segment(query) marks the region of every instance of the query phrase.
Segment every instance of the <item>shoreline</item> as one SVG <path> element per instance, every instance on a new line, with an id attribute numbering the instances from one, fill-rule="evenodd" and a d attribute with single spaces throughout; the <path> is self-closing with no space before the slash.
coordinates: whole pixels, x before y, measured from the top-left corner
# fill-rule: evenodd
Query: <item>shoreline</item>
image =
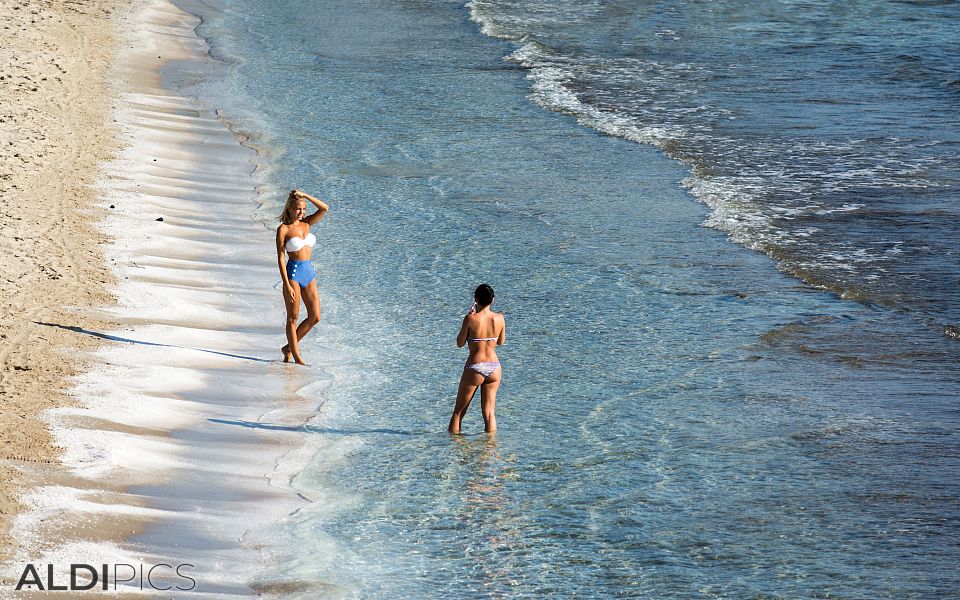
<path id="1" fill-rule="evenodd" d="M 168 0 L 139 0 L 111 18 L 110 27 L 140 33 L 136 44 L 119 42 L 116 57 L 103 67 L 104 86 L 113 88 L 103 116 L 115 122 L 115 151 L 97 162 L 98 190 L 89 205 L 98 206 L 97 241 L 103 245 L 103 268 L 109 271 L 113 302 L 75 309 L 94 315 L 96 319 L 63 323 L 82 339 L 83 367 L 62 380 L 69 402 L 41 410 L 51 442 L 62 448 L 59 465 L 35 473 L 23 495 L 24 510 L 12 521 L 12 534 L 22 541 L 6 557 L 3 576 L 6 587 L 24 561 L 56 564 L 114 562 L 157 564 L 173 561 L 198 564 L 198 593 L 251 593 L 274 584 L 253 582 L 269 542 L 257 533 L 304 502 L 286 485 L 309 446 L 296 431 L 314 410 L 298 391 L 310 384 L 305 373 L 279 378 L 278 356 L 257 356 L 283 335 L 279 321 L 265 325 L 260 317 L 283 303 L 271 285 L 276 268 L 272 252 L 262 253 L 264 239 L 273 238 L 253 216 L 258 208 L 251 154 L 220 116 L 180 87 L 192 85 L 217 67 L 195 30 L 199 19 Z M 282 428 L 256 427 L 262 416 Z M 230 573 L 220 573 L 220 564 L 230 564 Z"/>
<path id="2" fill-rule="evenodd" d="M 108 211 L 98 206 L 98 194 L 93 188 L 101 164 L 117 150 L 116 130 L 110 126 L 109 69 L 119 42 L 114 13 L 126 3 L 116 0 L 100 0 L 77 7 L 33 0 L 29 2 L 2 0 L 0 9 L 8 33 L 0 65 L 0 90 L 11 102 L 4 106 L 0 131 L 0 230 L 5 248 L 1 265 L 0 303 L 3 307 L 0 342 L 0 400 L 3 404 L 0 446 L 0 561 L 9 558 L 20 545 L 8 532 L 13 518 L 26 508 L 20 499 L 39 481 L 64 477 L 58 462 L 60 452 L 41 415 L 47 409 L 74 405 L 77 401 L 64 392 L 68 379 L 86 368 L 82 354 L 100 347 L 101 341 L 76 330 L 105 330 L 116 323 L 93 315 L 89 309 L 113 303 L 110 287 L 115 281 L 100 247 L 109 239 L 94 226 Z"/>

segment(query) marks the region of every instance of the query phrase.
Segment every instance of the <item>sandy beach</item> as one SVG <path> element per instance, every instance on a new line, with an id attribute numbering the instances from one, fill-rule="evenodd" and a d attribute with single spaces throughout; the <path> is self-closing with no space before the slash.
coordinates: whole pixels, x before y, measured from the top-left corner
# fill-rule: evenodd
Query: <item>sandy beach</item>
<path id="1" fill-rule="evenodd" d="M 40 415 L 43 411 L 75 402 L 63 392 L 68 378 L 83 368 L 82 354 L 100 345 L 98 339 L 71 329 L 104 330 L 113 324 L 92 317 L 82 309 L 112 303 L 109 285 L 114 281 L 99 246 L 106 238 L 94 225 L 104 212 L 93 205 L 97 194 L 92 188 L 100 164 L 111 157 L 118 144 L 110 124 L 110 91 L 106 77 L 118 42 L 112 12 L 124 3 L 108 0 L 78 2 L 3 0 L 0 5 L 4 41 L 0 53 L 0 93 L 4 99 L 0 124 L 0 237 L 4 248 L 0 256 L 0 402 L 4 403 L 0 418 L 0 470 L 0 556 L 8 557 L 18 543 L 7 535 L 11 518 L 22 508 L 18 498 L 34 482 L 62 476 L 56 465 L 60 453 Z"/>
<path id="2" fill-rule="evenodd" d="M 217 65 L 193 31 L 199 20 L 166 0 L 130 2 L 4 2 L 1 13 L 19 33 L 4 50 L 1 86 L 13 102 L 4 106 L 2 147 L 3 241 L 11 247 L 3 253 L 3 380 L 3 586 L 6 593 L 27 562 L 55 564 L 59 572 L 71 563 L 194 564 L 198 593 L 249 593 L 263 547 L 254 530 L 283 516 L 299 501 L 283 487 L 295 467 L 302 439 L 292 433 L 315 408 L 298 401 L 265 408 L 264 397 L 296 398 L 305 378 L 263 384 L 264 375 L 282 367 L 276 365 L 282 330 L 260 317 L 281 304 L 274 288 L 275 256 L 256 252 L 271 235 L 253 218 L 257 200 L 251 177 L 253 152 L 243 146 L 216 113 L 172 89 L 200 80 Z M 237 292 L 228 282 L 248 272 L 263 284 Z M 261 428 L 257 425 L 264 415 L 277 426 Z M 256 589 L 270 589 L 271 581 L 259 581 Z M 136 42 L 118 44 L 136 31 Z M 217 214 L 217 228 L 210 228 L 210 214 Z M 230 572 L 218 573 L 225 560 Z"/>
<path id="3" fill-rule="evenodd" d="M 957 317 L 956 148 L 955 5 L 889 2 L 878 8 L 819 0 L 804 4 L 670 3 L 668 10 L 640 3 L 470 2 L 312 2 L 308 0 L 0 0 L 0 240 L 8 246 L 0 255 L 0 598 L 76 598 L 12 585 L 35 564 L 61 584 L 76 564 L 109 565 L 110 597 L 210 598 L 710 597 L 941 597 L 959 589 L 960 485 L 942 474 L 959 470 L 957 345 L 941 332 Z M 278 213 L 293 186 L 329 201 L 331 211 L 312 231 L 322 320 L 301 345 L 308 367 L 281 363 L 285 311 L 274 244 Z M 460 436 L 445 431 L 467 354 L 454 340 L 477 283 L 492 284 L 509 327 L 494 437 L 484 434 L 476 399 Z M 195 587 L 157 595 L 117 567 L 187 566 Z M 847 289 L 873 294 L 877 302 L 850 302 Z"/>

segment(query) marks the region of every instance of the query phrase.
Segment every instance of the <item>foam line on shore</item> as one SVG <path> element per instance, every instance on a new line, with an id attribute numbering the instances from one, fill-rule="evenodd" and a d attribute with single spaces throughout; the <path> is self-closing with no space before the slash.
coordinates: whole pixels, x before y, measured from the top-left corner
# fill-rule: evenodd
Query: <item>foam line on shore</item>
<path id="1" fill-rule="evenodd" d="M 124 327 L 118 331 L 86 333 L 111 340 L 91 356 L 94 368 L 76 378 L 72 392 L 82 406 L 51 411 L 46 415 L 73 481 L 45 482 L 26 498 L 32 509 L 14 521 L 14 534 L 37 542 L 11 564 L 41 561 L 66 569 L 71 562 L 188 563 L 196 565 L 197 585 L 190 597 L 251 596 L 250 582 L 260 567 L 263 535 L 251 534 L 294 511 L 304 501 L 289 490 L 290 464 L 302 464 L 311 453 L 310 440 L 289 429 L 230 427 L 222 423 L 256 422 L 267 412 L 272 423 L 302 425 L 316 408 L 298 392 L 309 385 L 307 370 L 277 363 L 282 335 L 282 302 L 272 284 L 278 279 L 271 235 L 255 222 L 256 196 L 251 176 L 253 152 L 240 144 L 215 112 L 164 87 L 164 66 L 176 61 L 177 75 L 201 78 L 215 67 L 194 30 L 198 20 L 164 0 L 142 0 L 121 19 L 124 30 L 147 33 L 118 56 L 115 119 L 123 134 L 124 148 L 103 170 L 102 199 L 111 211 L 101 228 L 115 240 L 104 251 L 118 281 L 116 307 L 102 310 Z M 51 520 L 76 525 L 79 535 L 49 540 L 42 524 Z M 92 519 L 109 524 L 111 531 L 92 540 L 82 527 Z M 276 323 L 264 324 L 264 315 L 276 314 Z"/>

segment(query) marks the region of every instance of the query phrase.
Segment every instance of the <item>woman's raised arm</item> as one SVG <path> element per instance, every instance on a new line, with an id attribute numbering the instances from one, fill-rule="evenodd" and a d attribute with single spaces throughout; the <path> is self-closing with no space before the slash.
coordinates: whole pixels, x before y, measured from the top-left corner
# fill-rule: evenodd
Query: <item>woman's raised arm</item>
<path id="1" fill-rule="evenodd" d="M 323 201 L 299 190 L 295 190 L 295 193 L 299 196 L 308 200 L 315 205 L 318 210 L 314 213 L 308 216 L 303 218 L 303 221 L 312 226 L 317 221 L 321 219 L 329 210 L 329 205 Z"/>

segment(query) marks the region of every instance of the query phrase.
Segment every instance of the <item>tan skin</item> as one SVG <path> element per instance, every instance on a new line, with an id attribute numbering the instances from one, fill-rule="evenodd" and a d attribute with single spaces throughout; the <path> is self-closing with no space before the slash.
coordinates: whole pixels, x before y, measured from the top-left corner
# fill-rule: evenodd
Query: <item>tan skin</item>
<path id="1" fill-rule="evenodd" d="M 293 190 L 299 200 L 293 224 L 280 224 L 277 230 L 276 242 L 279 269 L 283 283 L 283 294 L 286 310 L 286 320 L 285 327 L 287 343 L 281 350 L 284 362 L 289 362 L 291 358 L 297 363 L 302 365 L 306 364 L 301 357 L 298 344 L 320 320 L 320 302 L 315 279 L 302 289 L 298 283 L 289 279 L 286 270 L 285 255 L 290 260 L 309 260 L 313 249 L 306 245 L 300 250 L 287 254 L 284 248 L 287 241 L 292 237 L 305 238 L 309 232 L 310 226 L 320 220 L 329 211 L 329 206 L 322 201 L 298 190 Z M 297 325 L 301 298 L 307 310 L 307 317 Z M 306 216 L 307 200 L 318 208 L 312 215 Z"/>
<path id="2" fill-rule="evenodd" d="M 465 316 L 457 337 L 457 347 L 467 345 L 470 353 L 465 364 L 499 361 L 494 348 L 505 343 L 505 321 L 503 315 L 492 311 L 489 305 L 474 308 Z M 460 433 L 462 420 L 478 388 L 481 392 L 481 409 L 486 433 L 491 434 L 497 430 L 495 411 L 496 394 L 501 382 L 502 369 L 498 369 L 487 376 L 465 367 L 461 376 L 455 407 L 448 428 L 449 432 L 455 434 Z M 467 338 L 497 338 L 489 341 L 467 342 Z"/>

